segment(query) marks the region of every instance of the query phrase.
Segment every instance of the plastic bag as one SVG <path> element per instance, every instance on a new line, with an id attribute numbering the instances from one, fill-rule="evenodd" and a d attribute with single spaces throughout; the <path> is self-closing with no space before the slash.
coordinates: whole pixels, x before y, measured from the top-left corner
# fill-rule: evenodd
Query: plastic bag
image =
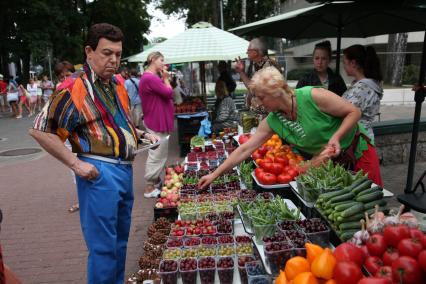
<path id="1" fill-rule="evenodd" d="M 198 136 L 207 137 L 210 133 L 211 135 L 211 123 L 208 119 L 207 117 L 200 122 L 201 125 L 198 132 Z"/>

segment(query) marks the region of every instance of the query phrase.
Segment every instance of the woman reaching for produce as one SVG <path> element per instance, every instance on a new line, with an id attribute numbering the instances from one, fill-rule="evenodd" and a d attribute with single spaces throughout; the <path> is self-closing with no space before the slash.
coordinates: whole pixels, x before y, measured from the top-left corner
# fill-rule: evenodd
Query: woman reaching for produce
<path id="1" fill-rule="evenodd" d="M 245 160 L 252 152 L 266 141 L 275 133 L 298 150 L 313 156 L 321 154 L 327 157 L 350 162 L 354 165 L 352 169 L 356 171 L 362 170 L 367 173 L 370 179 L 378 185 L 382 185 L 378 158 L 374 147 L 366 136 L 366 131 L 358 122 L 361 116 L 360 111 L 351 104 L 328 90 L 312 87 L 305 87 L 294 90 L 288 87 L 280 72 L 274 68 L 268 67 L 259 71 L 254 75 L 250 84 L 250 91 L 255 94 L 255 98 L 269 113 L 268 117 L 261 122 L 255 134 L 245 143 L 236 149 L 222 165 L 214 172 L 200 179 L 199 186 L 204 188 L 220 175 Z"/>

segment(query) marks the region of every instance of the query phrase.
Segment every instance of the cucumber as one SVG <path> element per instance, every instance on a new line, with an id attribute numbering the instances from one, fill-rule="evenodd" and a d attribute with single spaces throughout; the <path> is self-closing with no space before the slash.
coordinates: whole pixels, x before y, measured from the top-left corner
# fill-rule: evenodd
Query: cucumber
<path id="1" fill-rule="evenodd" d="M 367 179 L 368 180 L 366 180 L 356 187 L 351 190 L 351 191 L 354 195 L 358 195 L 357 194 L 365 189 L 367 189 L 371 187 L 372 181 Z"/>
<path id="2" fill-rule="evenodd" d="M 364 211 L 364 205 L 363 203 L 359 203 L 355 205 L 347 209 L 346 209 L 340 213 L 340 216 L 343 217 L 348 217 Z"/>
<path id="3" fill-rule="evenodd" d="M 334 206 L 334 210 L 338 211 L 342 211 L 351 207 L 352 207 L 352 206 L 357 204 L 357 202 L 353 201 L 348 201 L 348 202 Z"/>
<path id="4" fill-rule="evenodd" d="M 361 177 L 353 181 L 351 185 L 347 188 L 352 191 L 353 190 L 364 182 L 368 180 L 368 177 L 364 176 L 361 176 Z"/>
<path id="5" fill-rule="evenodd" d="M 367 212 L 368 215 L 371 215 L 375 213 L 375 208 L 374 207 L 367 210 L 364 211 Z M 385 211 L 389 209 L 385 207 L 386 206 L 382 207 L 380 205 L 379 210 L 380 211 L 385 212 Z"/>
<path id="6" fill-rule="evenodd" d="M 384 207 L 387 203 L 386 200 L 382 199 L 378 199 L 380 200 L 375 200 L 364 204 L 364 209 L 367 210 L 375 207 L 376 203 L 377 204 L 382 207 L 383 205 Z"/>
<path id="7" fill-rule="evenodd" d="M 331 204 L 333 204 L 339 202 L 348 200 L 352 200 L 355 196 L 352 192 L 350 192 L 348 193 L 334 197 L 329 200 Z"/>
<path id="8" fill-rule="evenodd" d="M 340 216 L 338 217 L 338 221 L 342 223 L 353 221 L 359 221 L 365 217 L 364 212 L 360 212 L 362 213 L 358 213 L 354 215 L 348 217 L 344 217 Z"/>
<path id="9" fill-rule="evenodd" d="M 339 236 L 342 241 L 346 241 L 352 238 L 353 236 L 358 230 L 354 229 L 356 230 L 346 230 L 340 234 L 339 235 Z"/>
<path id="10" fill-rule="evenodd" d="M 321 194 L 319 195 L 318 199 L 324 202 L 326 202 L 332 198 L 333 197 L 338 196 L 342 194 L 345 194 L 350 192 L 351 191 L 346 188 L 345 188 L 338 190 Z"/>
<path id="11" fill-rule="evenodd" d="M 381 190 L 383 189 L 378 186 L 374 186 L 374 187 L 366 189 L 362 191 L 356 195 L 357 197 L 360 196 L 364 195 L 378 191 L 383 191 Z"/>
<path id="12" fill-rule="evenodd" d="M 361 223 L 359 221 L 357 222 L 358 221 L 355 221 L 351 222 L 342 223 L 339 225 L 339 229 L 343 231 L 353 229 L 359 229 L 357 230 L 361 229 Z"/>
<path id="13" fill-rule="evenodd" d="M 371 193 L 360 196 L 355 198 L 356 201 L 365 203 L 372 202 L 372 201 L 382 199 L 384 194 L 383 193 L 382 191 L 378 191 Z"/>

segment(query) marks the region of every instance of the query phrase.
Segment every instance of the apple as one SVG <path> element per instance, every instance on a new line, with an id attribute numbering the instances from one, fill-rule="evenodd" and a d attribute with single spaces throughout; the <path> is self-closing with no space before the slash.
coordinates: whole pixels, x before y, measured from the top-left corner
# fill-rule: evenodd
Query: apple
<path id="1" fill-rule="evenodd" d="M 161 191 L 160 196 L 162 197 L 166 197 L 167 193 L 165 191 Z"/>
<path id="2" fill-rule="evenodd" d="M 162 189 L 162 191 L 166 191 L 168 189 L 167 186 L 163 186 Z"/>
<path id="3" fill-rule="evenodd" d="M 175 182 L 175 186 L 178 188 L 179 188 L 183 185 L 182 184 L 181 182 L 177 182 L 176 184 Z"/>
<path id="4" fill-rule="evenodd" d="M 161 202 L 157 202 L 155 205 L 156 208 L 163 208 L 164 207 L 162 203 Z"/>
<path id="5" fill-rule="evenodd" d="M 166 184 L 167 188 L 170 188 L 168 189 L 172 188 L 173 184 L 172 181 L 168 181 Z"/>

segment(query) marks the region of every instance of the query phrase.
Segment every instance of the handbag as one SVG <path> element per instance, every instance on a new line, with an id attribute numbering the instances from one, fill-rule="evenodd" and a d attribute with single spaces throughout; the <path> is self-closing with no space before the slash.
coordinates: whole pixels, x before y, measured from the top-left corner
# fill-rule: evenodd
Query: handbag
<path id="1" fill-rule="evenodd" d="M 358 126 L 353 140 L 349 147 L 344 150 L 341 151 L 340 155 L 333 159 L 334 164 L 339 164 L 345 168 L 345 169 L 354 171 L 357 160 L 355 156 L 355 151 L 356 147 L 358 144 L 360 136 L 362 135 L 365 140 L 369 143 L 370 143 L 370 139 L 364 134 L 360 132 Z"/>

